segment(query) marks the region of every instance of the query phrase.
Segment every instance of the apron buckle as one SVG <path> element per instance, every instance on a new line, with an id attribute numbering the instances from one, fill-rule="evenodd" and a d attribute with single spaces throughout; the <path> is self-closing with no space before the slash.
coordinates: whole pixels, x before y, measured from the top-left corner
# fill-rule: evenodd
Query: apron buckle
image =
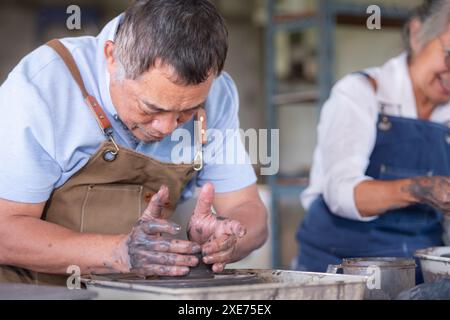
<path id="1" fill-rule="evenodd" d="M 201 150 L 198 150 L 194 159 L 194 170 L 197 171 L 201 171 L 203 167 L 203 154 Z"/>
<path id="2" fill-rule="evenodd" d="M 383 116 L 381 122 L 379 122 L 378 126 L 379 130 L 384 131 L 388 131 L 392 128 L 392 124 L 387 116 Z"/>
<path id="3" fill-rule="evenodd" d="M 103 159 L 108 162 L 111 162 L 115 160 L 116 159 L 120 149 L 119 148 L 112 135 L 112 131 L 110 131 L 106 133 L 106 135 L 109 141 L 113 144 L 114 148 L 114 150 L 109 150 L 111 149 L 106 150 L 103 154 Z"/>
<path id="4" fill-rule="evenodd" d="M 107 162 L 114 162 L 117 157 L 118 153 L 116 151 L 112 150 L 106 150 L 103 154 L 103 159 Z"/>

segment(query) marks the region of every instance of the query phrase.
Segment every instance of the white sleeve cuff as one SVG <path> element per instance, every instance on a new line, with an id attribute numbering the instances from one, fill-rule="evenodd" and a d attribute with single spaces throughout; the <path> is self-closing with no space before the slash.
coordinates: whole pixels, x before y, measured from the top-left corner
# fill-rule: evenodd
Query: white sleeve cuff
<path id="1" fill-rule="evenodd" d="M 338 216 L 349 219 L 357 221 L 365 222 L 369 222 L 377 219 L 379 217 L 362 217 L 356 206 L 354 194 L 354 190 L 358 184 L 364 181 L 374 180 L 373 178 L 366 176 L 350 179 L 343 181 L 339 184 L 339 190 L 333 190 L 335 197 L 331 196 L 324 193 L 324 197 L 325 201 L 332 212 Z"/>

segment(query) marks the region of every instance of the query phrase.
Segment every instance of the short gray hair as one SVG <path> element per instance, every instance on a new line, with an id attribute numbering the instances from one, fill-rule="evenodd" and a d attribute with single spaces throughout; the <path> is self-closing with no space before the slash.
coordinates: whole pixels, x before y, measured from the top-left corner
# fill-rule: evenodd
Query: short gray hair
<path id="1" fill-rule="evenodd" d="M 419 19 L 422 25 L 418 32 L 417 39 L 419 44 L 422 48 L 445 31 L 450 22 L 450 0 L 425 0 L 423 4 L 415 10 L 405 26 L 404 39 L 406 49 L 411 56 L 412 50 L 410 43 L 410 24 L 412 20 Z"/>
<path id="2" fill-rule="evenodd" d="M 213 4 L 207 0 L 139 0 L 128 8 L 118 29 L 115 41 L 114 55 L 118 63 L 118 73 L 117 78 L 125 77 L 134 80 L 154 66 L 159 61 L 174 68 L 176 75 L 174 82 L 184 85 L 195 85 L 203 82 L 213 73 L 219 74 L 223 70 L 228 48 L 228 32 L 223 18 Z"/>

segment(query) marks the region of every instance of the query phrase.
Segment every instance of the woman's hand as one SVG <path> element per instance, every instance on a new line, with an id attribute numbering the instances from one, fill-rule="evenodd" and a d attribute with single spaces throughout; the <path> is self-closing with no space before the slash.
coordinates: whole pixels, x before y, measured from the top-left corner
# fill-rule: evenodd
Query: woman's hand
<path id="1" fill-rule="evenodd" d="M 417 201 L 417 202 L 427 204 L 447 215 L 450 215 L 450 177 L 438 176 L 434 177 L 424 177 L 412 178 L 407 190 Z"/>

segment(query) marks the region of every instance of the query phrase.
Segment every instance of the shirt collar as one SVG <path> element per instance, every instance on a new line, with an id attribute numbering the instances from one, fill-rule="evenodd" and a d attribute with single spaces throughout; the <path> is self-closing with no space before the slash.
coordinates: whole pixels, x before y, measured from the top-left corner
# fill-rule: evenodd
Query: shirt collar
<path id="1" fill-rule="evenodd" d="M 417 118 L 417 109 L 408 66 L 407 58 L 408 56 L 406 52 L 403 52 L 402 54 L 390 60 L 380 68 L 377 78 L 377 86 L 378 84 L 377 97 L 378 101 L 386 106 L 386 108 L 390 108 L 389 113 L 395 115 L 411 118 Z"/>
<path id="2" fill-rule="evenodd" d="M 115 117 L 117 116 L 117 112 L 112 102 L 112 101 L 109 89 L 110 81 L 110 75 L 107 68 L 106 61 L 104 54 L 104 48 L 105 42 L 109 40 L 114 41 L 116 36 L 117 30 L 122 20 L 123 20 L 124 15 L 123 13 L 112 20 L 105 26 L 97 37 L 97 51 L 96 55 L 98 72 L 99 77 L 98 78 L 101 98 L 102 102 L 102 106 L 106 112 Z"/>

